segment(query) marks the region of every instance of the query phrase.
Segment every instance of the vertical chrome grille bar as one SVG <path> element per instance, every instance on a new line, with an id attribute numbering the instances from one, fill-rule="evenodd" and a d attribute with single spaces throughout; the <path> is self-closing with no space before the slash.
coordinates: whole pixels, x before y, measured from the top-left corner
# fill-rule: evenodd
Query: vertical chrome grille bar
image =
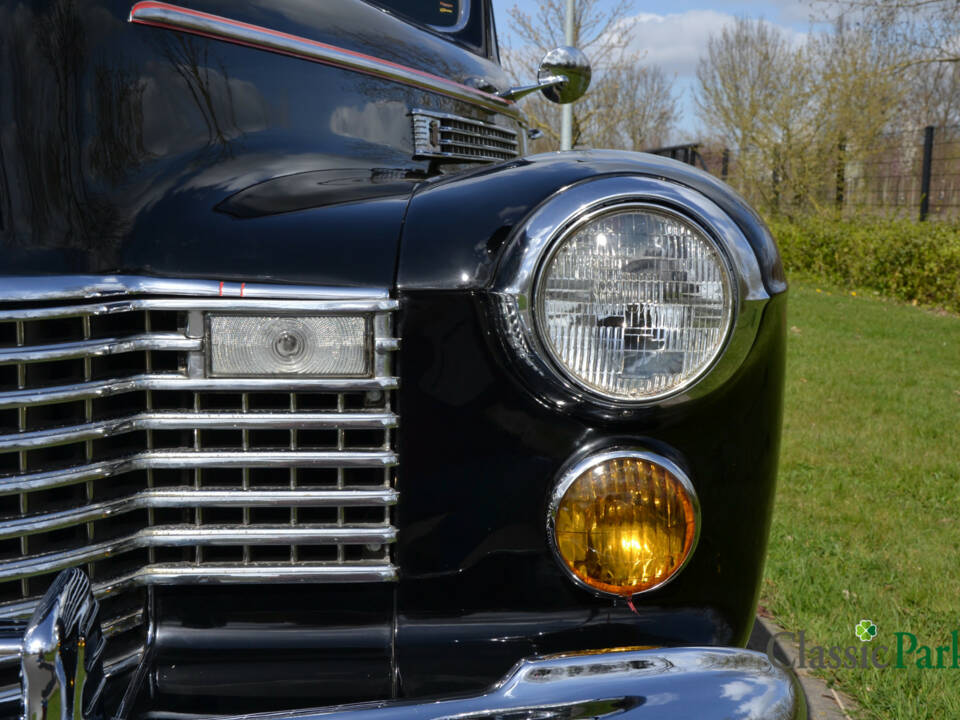
<path id="1" fill-rule="evenodd" d="M 296 490 L 298 481 L 298 470 L 295 466 L 290 468 L 289 473 L 289 485 L 291 490 Z M 292 426 L 290 432 L 290 450 L 295 452 L 298 448 L 298 430 Z M 298 523 L 298 510 L 296 506 L 291 506 L 290 511 L 290 525 L 295 527 Z M 297 394 L 292 392 L 289 396 L 290 406 L 290 412 L 294 415 L 297 411 Z M 295 543 L 290 545 L 290 562 L 295 564 L 298 560 L 298 547 Z"/>
<path id="2" fill-rule="evenodd" d="M 18 390 L 26 389 L 26 365 L 22 363 L 17 363 L 17 382 Z M 18 422 L 18 431 L 23 434 L 27 427 L 27 407 L 21 406 L 17 410 Z M 16 347 L 25 347 L 25 330 L 23 321 L 17 321 L 16 326 Z M 29 511 L 28 493 L 20 493 L 19 498 L 19 509 L 21 516 L 26 516 Z M 27 453 L 24 449 L 18 452 L 18 467 L 21 474 L 27 474 Z M 20 537 L 20 548 L 22 556 L 27 556 L 29 552 L 29 543 L 27 534 Z M 21 582 L 21 593 L 25 596 L 29 596 L 29 581 L 26 577 Z"/>
<path id="3" fill-rule="evenodd" d="M 250 469 L 247 467 L 242 467 L 242 488 L 245 492 L 249 490 L 250 486 Z M 245 427 L 241 432 L 242 451 L 246 452 L 250 450 L 249 430 Z M 241 412 L 245 414 L 249 412 L 249 393 L 241 393 Z M 251 563 L 251 551 L 249 545 L 243 545 L 242 550 L 242 559 L 245 565 Z M 250 508 L 246 505 L 242 510 L 242 523 L 245 527 L 250 525 Z"/>
<path id="4" fill-rule="evenodd" d="M 87 356 L 83 358 L 83 374 L 84 382 L 90 382 L 92 378 L 92 358 Z M 81 319 L 84 340 L 91 340 L 91 319 L 89 315 L 84 315 Z M 84 403 L 84 415 L 86 423 L 91 423 L 93 419 L 93 402 L 92 398 L 85 398 Z M 93 446 L 93 441 L 89 439 L 84 442 L 85 459 L 88 464 L 92 462 L 94 457 Z M 92 480 L 88 480 L 85 485 L 86 504 L 92 503 L 94 498 L 94 484 Z M 92 544 L 95 540 L 95 530 L 93 522 L 87 522 L 86 527 L 87 544 Z M 91 562 L 87 567 L 87 574 L 91 579 L 95 578 L 95 565 Z"/>
<path id="5" fill-rule="evenodd" d="M 199 465 L 193 468 L 194 486 L 195 490 L 200 491 L 202 488 L 202 469 Z M 194 510 L 194 518 L 195 524 L 198 529 L 202 527 L 203 523 L 203 510 L 201 506 L 197 505 Z M 194 450 L 198 451 L 202 450 L 201 430 L 196 427 L 193 431 L 194 446 Z M 199 413 L 202 407 L 200 393 L 194 391 L 193 396 L 193 408 L 195 413 Z M 195 562 L 199 566 L 203 560 L 203 546 L 199 544 L 194 546 Z"/>
<path id="6" fill-rule="evenodd" d="M 145 406 L 148 413 L 154 411 L 153 392 L 150 388 L 145 391 Z M 145 371 L 149 374 L 153 374 L 153 354 L 149 349 L 145 354 Z M 152 428 L 147 428 L 146 433 L 146 445 L 148 452 L 153 450 L 155 445 L 153 432 Z M 152 316 L 150 310 L 144 312 L 144 325 L 145 333 L 150 334 L 152 330 Z M 146 482 L 148 490 L 154 489 L 154 473 L 152 468 L 147 468 L 146 473 Z M 147 518 L 148 526 L 153 527 L 156 523 L 154 507 L 149 507 L 147 511 Z M 156 562 L 156 549 L 151 546 L 148 550 L 148 559 L 150 563 Z"/>
<path id="7" fill-rule="evenodd" d="M 345 444 L 345 438 L 343 428 L 337 428 L 337 451 L 343 451 Z M 344 487 L 344 469 L 341 467 L 337 467 L 337 489 L 341 491 Z M 337 398 L 337 413 L 343 413 L 345 408 L 345 399 L 343 393 L 338 393 Z M 343 527 L 345 519 L 343 506 L 338 506 L 337 511 L 337 526 Z M 337 543 L 337 558 L 338 562 L 344 562 L 345 556 L 345 549 L 342 543 Z"/>

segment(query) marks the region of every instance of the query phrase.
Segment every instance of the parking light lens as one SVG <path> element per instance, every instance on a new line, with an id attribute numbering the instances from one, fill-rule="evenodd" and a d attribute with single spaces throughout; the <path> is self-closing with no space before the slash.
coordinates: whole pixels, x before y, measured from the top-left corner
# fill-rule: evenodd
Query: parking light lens
<path id="1" fill-rule="evenodd" d="M 360 377 L 370 375 L 370 357 L 366 319 L 360 316 L 279 316 L 243 315 L 212 315 L 208 318 L 209 336 L 209 365 L 211 375 L 223 377 L 259 377 L 282 376 L 320 377 Z"/>

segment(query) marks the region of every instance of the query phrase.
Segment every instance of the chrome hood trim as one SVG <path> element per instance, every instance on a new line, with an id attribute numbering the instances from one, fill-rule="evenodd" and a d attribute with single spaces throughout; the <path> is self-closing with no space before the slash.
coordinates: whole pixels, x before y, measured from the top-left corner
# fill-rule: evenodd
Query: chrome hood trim
<path id="1" fill-rule="evenodd" d="M 514 103 L 496 95 L 417 69 L 303 37 L 171 4 L 148 0 L 134 4 L 130 12 L 129 22 L 180 31 L 334 66 L 348 70 L 389 80 L 477 105 L 491 111 L 519 117 L 519 112 Z"/>

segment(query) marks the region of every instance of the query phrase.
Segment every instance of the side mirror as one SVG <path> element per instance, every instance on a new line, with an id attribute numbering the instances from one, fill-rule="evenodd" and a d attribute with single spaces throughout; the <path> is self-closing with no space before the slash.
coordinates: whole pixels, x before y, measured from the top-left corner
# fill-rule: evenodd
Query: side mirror
<path id="1" fill-rule="evenodd" d="M 573 102 L 581 97 L 589 87 L 591 76 L 591 68 L 588 60 L 582 51 L 573 47 L 561 46 L 547 53 L 541 61 L 538 71 L 537 82 L 533 84 L 515 87 L 499 93 L 500 97 L 513 100 L 521 98 L 540 89 L 546 98 L 555 103 L 564 104 Z"/>
<path id="2" fill-rule="evenodd" d="M 541 85 L 542 93 L 548 100 L 560 104 L 567 104 L 573 102 L 583 96 L 589 87 L 591 79 L 591 67 L 589 61 L 583 52 L 576 48 L 568 46 L 560 46 L 547 53 L 541 61 L 538 71 L 538 81 Z M 561 78 L 561 82 L 554 84 L 546 84 L 545 80 L 553 78 Z"/>

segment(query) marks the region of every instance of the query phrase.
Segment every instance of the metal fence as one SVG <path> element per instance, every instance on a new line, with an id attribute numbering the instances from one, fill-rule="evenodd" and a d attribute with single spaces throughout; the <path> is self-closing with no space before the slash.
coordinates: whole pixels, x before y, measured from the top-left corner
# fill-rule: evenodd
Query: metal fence
<path id="1" fill-rule="evenodd" d="M 830 204 L 846 213 L 873 213 L 908 217 L 953 219 L 960 218 L 960 126 L 928 127 L 916 130 L 884 134 L 873 147 L 857 154 L 858 158 L 844 160 L 843 147 L 839 148 L 831 168 L 823 168 L 822 181 L 807 191 L 818 204 Z M 696 144 L 651 149 L 647 152 L 675 158 L 699 167 L 736 184 L 737 158 L 729 149 Z M 770 185 L 776 187 L 779 182 L 776 171 L 771 169 Z"/>

